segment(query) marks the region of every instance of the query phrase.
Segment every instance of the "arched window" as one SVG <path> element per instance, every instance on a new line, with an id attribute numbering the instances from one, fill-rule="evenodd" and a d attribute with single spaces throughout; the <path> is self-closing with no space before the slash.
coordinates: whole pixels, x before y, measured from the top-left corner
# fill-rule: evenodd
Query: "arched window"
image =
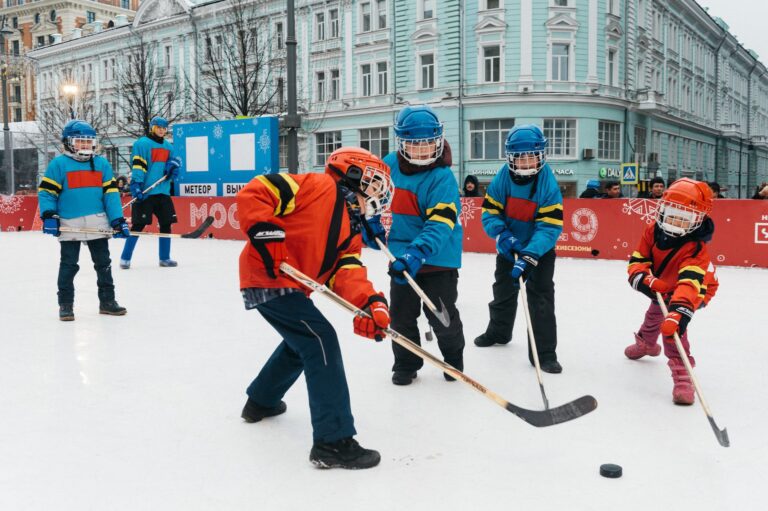
<path id="1" fill-rule="evenodd" d="M 35 13 L 34 18 L 35 25 L 40 23 L 40 13 Z"/>
<path id="2" fill-rule="evenodd" d="M 54 9 L 52 9 L 49 14 L 49 17 L 51 22 L 55 22 L 56 20 L 56 10 Z"/>

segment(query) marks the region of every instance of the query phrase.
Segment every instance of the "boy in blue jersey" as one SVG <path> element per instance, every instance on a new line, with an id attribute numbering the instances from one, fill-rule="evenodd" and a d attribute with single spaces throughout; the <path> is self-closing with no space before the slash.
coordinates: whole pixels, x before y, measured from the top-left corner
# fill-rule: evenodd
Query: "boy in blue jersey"
<path id="1" fill-rule="evenodd" d="M 463 233 L 457 217 L 461 207 L 458 184 L 450 167 L 452 163 L 450 148 L 444 138 L 442 125 L 433 111 L 426 106 L 407 106 L 398 114 L 394 128 L 398 150 L 386 156 L 383 161 L 391 168 L 391 177 L 396 189 L 392 206 L 392 223 L 388 240 L 389 248 L 396 258 L 390 265 L 389 272 L 392 277 L 390 293 L 392 328 L 418 344 L 420 339 L 417 321 L 422 306 L 420 298 L 407 283 L 403 272 L 408 272 L 435 304 L 443 302 L 451 322 L 447 328 L 430 312 L 425 309 L 425 313 L 436 335 L 444 361 L 462 371 L 464 342 L 462 321 L 456 308 L 458 276 L 461 260 Z M 392 382 L 397 385 L 409 385 L 423 365 L 423 360 L 393 342 L 394 361 Z M 452 377 L 444 373 L 446 380 L 453 381 Z"/>
<path id="2" fill-rule="evenodd" d="M 150 223 L 154 214 L 158 220 L 160 233 L 171 233 L 171 224 L 177 222 L 176 212 L 170 196 L 171 182 L 178 176 L 181 160 L 175 153 L 172 145 L 164 138 L 168 130 L 168 121 L 156 115 L 150 122 L 150 134 L 139 139 L 133 146 L 131 157 L 132 168 L 130 190 L 136 201 L 132 207 L 132 232 L 140 232 Z M 170 238 L 159 238 L 159 266 L 164 267 L 175 267 L 178 263 L 170 258 Z M 130 236 L 126 242 L 121 257 L 120 268 L 129 269 L 134 248 L 138 240 L 138 236 Z M 143 191 L 163 177 L 167 178 L 145 195 Z"/>
<path id="3" fill-rule="evenodd" d="M 487 235 L 496 239 L 497 253 L 493 301 L 489 303 L 490 320 L 485 333 L 474 340 L 479 347 L 510 343 L 516 312 L 520 276 L 526 283 L 528 303 L 541 369 L 549 374 L 562 372 L 556 353 L 557 340 L 553 275 L 555 266 L 555 245 L 563 226 L 562 196 L 553 172 L 545 161 L 547 140 L 537 125 L 515 126 L 509 133 L 505 143 L 507 162 L 499 171 L 488 188 L 483 205 L 482 222 Z M 533 359 L 529 343 L 529 360 L 533 366 Z"/>
<path id="4" fill-rule="evenodd" d="M 123 217 L 118 191 L 111 166 L 105 158 L 95 155 L 97 132 L 83 120 L 72 120 L 67 123 L 62 132 L 64 153 L 51 161 L 39 186 L 38 197 L 44 233 L 58 237 L 60 242 L 60 262 L 58 280 L 59 319 L 63 321 L 74 321 L 74 278 L 79 269 L 78 263 L 81 243 L 87 243 L 97 275 L 97 283 L 101 314 L 124 315 L 127 311 L 115 301 L 115 293 L 111 270 L 111 261 L 108 245 L 108 235 L 61 232 L 60 226 L 86 229 L 115 229 L 114 237 L 125 237 L 129 235 L 128 225 Z"/>

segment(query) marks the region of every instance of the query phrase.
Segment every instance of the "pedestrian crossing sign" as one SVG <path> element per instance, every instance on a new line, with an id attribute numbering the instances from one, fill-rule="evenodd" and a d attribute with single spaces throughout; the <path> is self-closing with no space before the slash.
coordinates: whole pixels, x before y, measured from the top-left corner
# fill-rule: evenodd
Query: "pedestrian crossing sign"
<path id="1" fill-rule="evenodd" d="M 638 167 L 636 163 L 622 163 L 621 184 L 626 185 L 632 184 L 637 185 L 638 183 Z"/>

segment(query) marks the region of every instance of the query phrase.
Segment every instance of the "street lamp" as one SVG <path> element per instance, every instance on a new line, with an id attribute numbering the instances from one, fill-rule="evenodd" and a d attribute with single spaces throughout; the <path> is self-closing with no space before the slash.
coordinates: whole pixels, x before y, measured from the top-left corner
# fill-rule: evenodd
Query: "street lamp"
<path id="1" fill-rule="evenodd" d="M 0 70 L 1 77 L 2 97 L 3 119 L 3 168 L 8 178 L 9 195 L 13 195 L 15 191 L 14 178 L 11 150 L 10 132 L 8 122 L 7 74 L 8 66 L 8 59 L 5 47 L 5 38 L 9 35 L 14 34 L 14 30 L 6 26 L 6 18 L 4 15 L 0 21 L 0 49 L 2 49 L 3 57 L 2 70 Z"/>
<path id="2" fill-rule="evenodd" d="M 75 98 L 79 90 L 78 86 L 75 84 L 66 84 L 62 86 L 62 92 L 67 98 L 68 103 L 70 112 L 71 119 L 75 119 L 75 112 L 73 107 Z"/>

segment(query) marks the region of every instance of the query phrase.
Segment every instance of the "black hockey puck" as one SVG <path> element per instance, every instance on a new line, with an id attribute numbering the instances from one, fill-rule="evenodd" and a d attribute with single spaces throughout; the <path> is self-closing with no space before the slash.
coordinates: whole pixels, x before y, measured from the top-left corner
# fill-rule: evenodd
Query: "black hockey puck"
<path id="1" fill-rule="evenodd" d="M 621 465 L 611 464 L 602 464 L 600 467 L 600 475 L 604 477 L 611 478 L 620 478 L 623 472 Z"/>

